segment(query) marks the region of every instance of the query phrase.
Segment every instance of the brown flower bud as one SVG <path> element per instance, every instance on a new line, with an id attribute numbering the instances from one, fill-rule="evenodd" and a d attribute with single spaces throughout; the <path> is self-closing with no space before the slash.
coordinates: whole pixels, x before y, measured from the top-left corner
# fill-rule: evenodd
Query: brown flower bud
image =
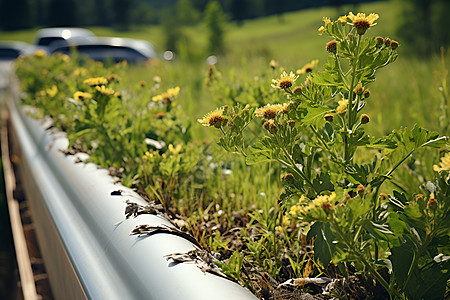
<path id="1" fill-rule="evenodd" d="M 361 184 L 360 183 L 357 187 L 357 191 L 358 195 L 362 198 L 364 196 L 365 190 L 364 186 Z"/>
<path id="2" fill-rule="evenodd" d="M 379 36 L 377 38 L 376 36 L 377 46 L 377 47 L 381 47 L 384 43 L 384 38 Z"/>
<path id="3" fill-rule="evenodd" d="M 364 88 L 361 83 L 358 83 L 358 84 L 353 91 L 354 91 L 355 94 L 361 96 L 363 93 L 364 92 Z"/>
<path id="4" fill-rule="evenodd" d="M 384 193 L 380 193 L 380 198 L 381 200 L 385 200 L 388 199 L 388 195 Z"/>
<path id="5" fill-rule="evenodd" d="M 337 51 L 337 46 L 338 42 L 334 40 L 329 42 L 326 45 L 326 51 L 331 52 L 329 53 L 334 53 L 334 55 Z"/>
<path id="6" fill-rule="evenodd" d="M 436 210 L 438 206 L 438 202 L 434 197 L 434 195 L 431 195 L 429 200 L 428 203 L 428 208 L 433 211 L 435 211 Z"/>
<path id="7" fill-rule="evenodd" d="M 361 124 L 365 124 L 369 123 L 370 119 L 368 115 L 366 114 L 362 114 L 361 117 Z"/>
<path id="8" fill-rule="evenodd" d="M 294 128 L 296 123 L 295 120 L 290 120 L 287 122 L 290 127 L 293 128 Z"/>
<path id="9" fill-rule="evenodd" d="M 370 90 L 366 89 L 366 91 L 365 89 L 363 95 L 364 97 L 365 98 L 369 98 L 370 96 Z"/>
<path id="10" fill-rule="evenodd" d="M 289 173 L 285 175 L 283 179 L 286 182 L 290 184 L 294 183 L 295 179 L 294 175 L 291 173 Z"/>
<path id="11" fill-rule="evenodd" d="M 301 95 L 302 93 L 302 88 L 303 90 L 302 86 L 297 86 L 293 89 L 293 93 L 296 95 Z"/>
<path id="12" fill-rule="evenodd" d="M 332 123 L 334 119 L 334 115 L 333 113 L 329 113 L 324 116 L 324 120 L 331 123 L 331 121 Z"/>
<path id="13" fill-rule="evenodd" d="M 391 41 L 391 39 L 387 37 L 385 39 L 385 45 L 386 47 L 390 47 Z"/>
<path id="14" fill-rule="evenodd" d="M 326 202 L 322 204 L 321 207 L 325 212 L 327 215 L 332 213 L 333 209 L 333 207 L 331 203 Z"/>
<path id="15" fill-rule="evenodd" d="M 394 41 L 391 41 L 390 45 L 392 50 L 394 50 L 398 48 L 399 44 L 398 42 L 393 40 Z"/>

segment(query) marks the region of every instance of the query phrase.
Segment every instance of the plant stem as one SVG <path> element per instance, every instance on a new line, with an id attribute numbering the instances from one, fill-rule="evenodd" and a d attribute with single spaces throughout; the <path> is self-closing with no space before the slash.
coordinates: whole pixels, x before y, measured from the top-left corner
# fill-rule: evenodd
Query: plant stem
<path id="1" fill-rule="evenodd" d="M 312 183 L 306 176 L 298 167 L 295 162 L 289 154 L 285 148 L 281 148 L 285 157 L 286 158 L 287 158 L 289 162 L 288 166 L 291 166 L 308 184 L 311 188 L 313 188 L 313 184 Z"/>

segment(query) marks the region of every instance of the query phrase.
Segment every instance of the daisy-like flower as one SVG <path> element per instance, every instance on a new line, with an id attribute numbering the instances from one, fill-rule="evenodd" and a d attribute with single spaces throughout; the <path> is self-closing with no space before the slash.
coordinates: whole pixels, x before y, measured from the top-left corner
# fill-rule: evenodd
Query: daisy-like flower
<path id="1" fill-rule="evenodd" d="M 198 122 L 205 126 L 209 127 L 210 126 L 214 127 L 219 128 L 224 124 L 227 119 L 223 116 L 224 109 L 225 108 L 221 107 L 207 114 L 202 118 L 204 119 L 198 119 Z"/>
<path id="2" fill-rule="evenodd" d="M 275 119 L 275 118 L 279 112 L 286 112 L 288 108 L 289 104 L 290 103 L 286 103 L 284 104 L 267 104 L 266 106 L 262 107 L 256 109 L 254 113 L 257 117 L 261 117 L 265 119 L 270 120 Z"/>
<path id="3" fill-rule="evenodd" d="M 313 60 L 302 67 L 302 68 L 297 70 L 296 73 L 297 74 L 304 74 L 312 72 L 314 68 L 318 65 L 319 60 L 315 59 L 317 60 Z"/>
<path id="4" fill-rule="evenodd" d="M 272 79 L 272 85 L 270 85 L 274 88 L 285 89 L 292 87 L 294 82 L 295 82 L 298 77 L 298 75 L 296 75 L 292 72 L 291 71 L 288 75 L 286 72 L 283 72 L 280 77 L 281 78 L 276 79 Z"/>
<path id="5" fill-rule="evenodd" d="M 367 30 L 368 29 L 373 26 L 377 24 L 375 22 L 379 17 L 379 15 L 377 14 L 372 13 L 367 16 L 363 13 L 359 13 L 355 16 L 351 11 L 348 16 L 348 18 L 352 21 L 351 25 L 355 28 L 356 28 L 357 32 L 359 35 L 363 35 Z"/>
<path id="6" fill-rule="evenodd" d="M 437 172 L 446 171 L 450 171 L 450 152 L 447 152 L 441 159 L 441 160 L 439 163 L 439 165 L 433 165 L 433 170 Z"/>
<path id="7" fill-rule="evenodd" d="M 73 96 L 74 100 L 78 101 L 82 101 L 86 99 L 90 99 L 92 98 L 92 94 L 85 92 L 78 91 L 76 92 L 75 92 Z"/>
<path id="8" fill-rule="evenodd" d="M 83 83 L 88 85 L 91 86 L 97 86 L 104 85 L 108 84 L 108 80 L 104 77 L 95 77 L 93 78 L 89 78 L 83 81 Z"/>
<path id="9" fill-rule="evenodd" d="M 115 91 L 114 90 L 110 88 L 106 88 L 105 85 L 100 85 L 102 86 L 97 86 L 95 87 L 97 91 L 104 95 L 109 96 L 111 96 L 115 94 Z"/>
<path id="10" fill-rule="evenodd" d="M 338 104 L 339 104 L 337 108 L 336 109 L 336 113 L 341 114 L 345 113 L 345 112 L 347 109 L 348 103 L 348 99 L 344 99 L 338 102 Z"/>

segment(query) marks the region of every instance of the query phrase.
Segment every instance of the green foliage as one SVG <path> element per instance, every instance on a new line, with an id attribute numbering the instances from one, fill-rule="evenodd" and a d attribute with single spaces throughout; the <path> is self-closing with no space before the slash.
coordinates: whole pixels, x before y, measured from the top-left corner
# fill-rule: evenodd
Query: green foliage
<path id="1" fill-rule="evenodd" d="M 220 54 L 224 52 L 224 25 L 225 19 L 224 14 L 219 2 L 215 1 L 209 1 L 205 10 L 205 23 L 209 33 L 208 36 L 208 49 L 211 54 Z"/>
<path id="2" fill-rule="evenodd" d="M 354 262 L 357 270 L 370 272 L 392 297 L 400 297 L 403 292 L 410 298 L 438 297 L 444 294 L 448 277 L 448 246 L 449 232 L 442 228 L 448 228 L 448 195 L 438 193 L 436 197 L 442 205 L 443 211 L 438 213 L 435 206 L 432 220 L 428 203 L 427 214 L 416 205 L 391 197 L 391 203 L 397 204 L 403 211 L 403 218 L 391 213 L 385 195 L 381 196 L 380 191 L 387 182 L 399 187 L 403 184 L 394 180 L 394 172 L 417 151 L 423 148 L 449 149 L 449 138 L 416 126 L 411 129 L 403 128 L 379 139 L 369 136 L 365 131 L 366 124 L 370 122 L 370 117 L 362 112 L 371 95 L 367 85 L 375 81 L 376 72 L 396 60 L 398 43 L 387 38 L 364 37 L 367 28 L 360 29 L 356 19 L 372 24 L 379 16 L 349 15 L 334 21 L 324 18 L 324 26 L 319 30 L 334 39 L 326 45 L 329 56 L 322 72 L 308 74 L 303 86 L 295 86 L 298 75 L 284 72 L 279 78 L 272 80 L 272 87 L 284 92 L 288 102 L 284 104 L 270 104 L 254 109 L 248 103 L 244 111 L 254 114 L 255 119 L 244 114 L 245 123 L 240 120 L 235 127 L 226 112 L 222 116 L 229 121 L 228 128 L 223 122 L 216 126 L 222 133 L 219 143 L 225 151 L 243 154 L 248 164 L 268 161 L 279 162 L 287 173 L 284 178 L 286 188 L 281 197 L 284 206 L 289 206 L 288 201 L 297 199 L 298 203 L 290 206 L 289 215 L 298 221 L 312 223 L 307 235 L 307 240 L 314 240 L 314 256 L 325 268 L 329 263 Z M 264 119 L 258 123 L 266 130 L 258 130 L 252 138 L 245 138 L 249 122 L 259 118 Z M 367 162 L 357 156 L 361 149 L 378 149 Z M 260 259 L 262 249 L 260 244 L 252 242 L 248 248 Z M 242 110 L 239 104 L 231 108 L 227 107 L 225 112 L 238 110 L 240 117 Z M 392 271 L 392 276 L 387 277 L 379 270 L 387 268 Z M 437 281 L 432 284 L 422 276 L 435 277 Z M 439 257 L 439 263 L 434 259 L 439 253 L 440 246 L 445 248 Z M 442 175 L 441 184 L 448 185 L 446 175 Z M 436 187 L 430 197 L 442 188 Z M 438 217 L 447 221 L 440 222 Z M 394 196 L 400 194 L 394 190 Z M 277 218 L 283 218 L 282 213 Z"/>

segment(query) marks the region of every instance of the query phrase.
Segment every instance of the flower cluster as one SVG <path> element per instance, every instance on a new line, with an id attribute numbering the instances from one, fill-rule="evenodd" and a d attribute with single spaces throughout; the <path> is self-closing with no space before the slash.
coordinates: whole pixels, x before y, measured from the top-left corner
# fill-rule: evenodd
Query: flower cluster
<path id="1" fill-rule="evenodd" d="M 450 152 L 447 152 L 441 159 L 441 160 L 438 165 L 433 165 L 433 170 L 437 172 L 446 171 L 450 171 Z"/>
<path id="2" fill-rule="evenodd" d="M 306 205 L 303 203 L 307 202 L 306 197 L 302 196 L 298 204 L 291 207 L 289 214 L 294 217 L 305 221 L 314 220 L 326 220 L 333 209 L 336 195 L 333 191 L 330 195 L 320 195 Z"/>
<path id="3" fill-rule="evenodd" d="M 91 86 L 95 86 L 106 85 L 108 84 L 108 80 L 104 77 L 95 77 L 93 78 L 89 78 L 83 81 L 84 84 Z"/>
<path id="4" fill-rule="evenodd" d="M 164 101 L 166 103 L 170 103 L 173 99 L 174 97 L 178 95 L 180 91 L 180 87 L 176 86 L 178 87 L 168 89 L 167 91 L 160 94 L 152 97 L 152 101 L 156 102 L 160 101 Z"/>

